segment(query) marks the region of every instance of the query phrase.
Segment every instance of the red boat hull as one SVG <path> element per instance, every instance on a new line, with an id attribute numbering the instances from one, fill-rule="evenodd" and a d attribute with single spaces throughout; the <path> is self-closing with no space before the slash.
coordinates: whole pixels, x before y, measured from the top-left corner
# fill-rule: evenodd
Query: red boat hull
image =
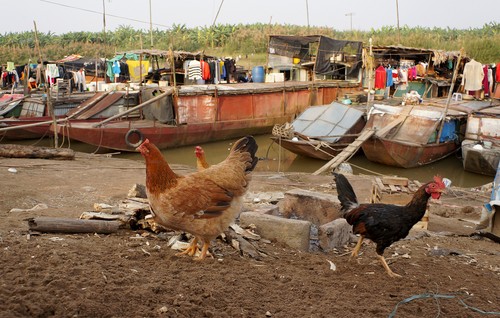
<path id="1" fill-rule="evenodd" d="M 454 153 L 459 149 L 459 145 L 454 141 L 449 141 L 437 144 L 435 143 L 422 145 L 406 143 L 382 138 L 375 138 L 373 137 L 363 143 L 362 148 L 365 155 L 370 161 L 386 165 L 404 168 L 413 168 L 428 164 L 442 159 Z"/>

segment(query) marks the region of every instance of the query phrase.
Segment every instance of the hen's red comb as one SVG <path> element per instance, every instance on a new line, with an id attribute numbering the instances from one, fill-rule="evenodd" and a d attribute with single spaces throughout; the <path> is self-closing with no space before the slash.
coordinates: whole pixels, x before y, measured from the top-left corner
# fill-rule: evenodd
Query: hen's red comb
<path id="1" fill-rule="evenodd" d="M 436 184 L 441 188 L 446 188 L 446 186 L 443 181 L 441 176 L 437 175 L 433 177 L 433 179 Z"/>

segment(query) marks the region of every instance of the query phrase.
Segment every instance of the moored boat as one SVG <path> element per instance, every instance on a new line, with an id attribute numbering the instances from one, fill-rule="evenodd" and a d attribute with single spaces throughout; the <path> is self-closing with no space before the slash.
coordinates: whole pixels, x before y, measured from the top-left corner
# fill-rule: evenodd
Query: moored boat
<path id="1" fill-rule="evenodd" d="M 500 106 L 486 108 L 469 114 L 467 122 L 465 137 L 462 143 L 462 157 L 464 170 L 472 172 L 491 176 L 495 176 L 500 160 Z"/>
<path id="2" fill-rule="evenodd" d="M 102 123 L 88 122 L 71 122 L 58 124 L 57 129 L 59 133 L 65 132 L 69 138 L 103 148 L 124 151 L 134 151 L 137 143 L 147 138 L 161 148 L 174 147 L 233 138 L 248 134 L 269 134 L 275 125 L 291 121 L 295 116 L 310 106 L 329 103 L 343 90 L 349 90 L 358 84 L 331 82 L 284 82 L 282 83 L 251 83 L 224 85 L 189 85 L 179 86 L 174 94 L 167 94 L 153 103 L 142 108 L 140 118 L 118 119 Z M 144 96 L 143 103 L 155 97 L 151 95 L 167 90 L 173 91 L 173 88 L 162 89 L 158 88 L 149 93 L 149 97 Z"/>
<path id="3" fill-rule="evenodd" d="M 395 167 L 410 168 L 421 166 L 440 160 L 456 152 L 460 148 L 459 137 L 460 128 L 465 122 L 467 113 L 449 109 L 445 117 L 442 108 L 431 106 L 393 106 L 374 104 L 369 112 L 366 128 L 375 130 L 377 132 L 362 144 L 362 148 L 366 157 L 371 161 Z"/>
<path id="4" fill-rule="evenodd" d="M 330 160 L 356 139 L 356 138 L 365 126 L 365 112 L 361 108 L 334 102 L 328 105 L 314 106 L 310 107 L 303 112 L 290 124 L 281 125 L 274 128 L 272 140 L 282 147 L 296 154 L 308 157 L 324 160 Z"/>

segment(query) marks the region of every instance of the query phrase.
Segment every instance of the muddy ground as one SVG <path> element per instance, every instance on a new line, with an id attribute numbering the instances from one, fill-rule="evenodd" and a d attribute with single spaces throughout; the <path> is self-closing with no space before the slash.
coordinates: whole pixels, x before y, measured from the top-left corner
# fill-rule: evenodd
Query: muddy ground
<path id="1" fill-rule="evenodd" d="M 349 262 L 349 252 L 354 244 L 341 251 L 305 253 L 296 251 L 274 242 L 259 242 L 259 248 L 268 255 L 259 261 L 241 256 L 233 248 L 218 239 L 212 246 L 213 258 L 198 263 L 187 257 L 176 257 L 164 237 L 125 229 L 111 235 L 46 233 L 39 235 L 28 235 L 27 217 L 50 216 L 77 218 L 82 212 L 91 210 L 94 202 L 115 204 L 126 197 L 133 183 L 144 183 L 145 173 L 143 163 L 129 160 L 79 154 L 74 161 L 27 159 L 0 159 L 0 317 L 387 317 L 395 310 L 395 317 L 484 317 L 483 312 L 500 312 L 500 246 L 486 238 L 469 237 L 479 216 L 476 209 L 488 198 L 488 193 L 465 195 L 445 194 L 441 201 L 446 208 L 432 208 L 428 232 L 413 233 L 410 238 L 396 243 L 385 251 L 392 269 L 404 277 L 397 279 L 389 279 L 376 258 L 373 243 L 364 244 L 358 261 Z M 301 174 L 275 175 L 256 171 L 250 191 L 283 191 L 296 187 L 320 191 L 331 192 L 329 176 L 313 177 Z M 48 205 L 47 209 L 10 213 L 11 208 L 29 209 L 40 203 Z M 186 172 L 185 168 L 176 165 L 177 172 Z M 336 270 L 331 270 L 329 260 L 336 265 Z M 8 168 L 15 168 L 17 172 L 9 172 Z"/>

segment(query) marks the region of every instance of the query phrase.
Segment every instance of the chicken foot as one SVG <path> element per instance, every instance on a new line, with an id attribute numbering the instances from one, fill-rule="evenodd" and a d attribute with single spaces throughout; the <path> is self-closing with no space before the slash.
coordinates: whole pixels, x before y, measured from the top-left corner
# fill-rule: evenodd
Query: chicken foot
<path id="1" fill-rule="evenodd" d="M 196 261 L 200 261 L 204 259 L 205 258 L 207 254 L 212 257 L 214 257 L 208 252 L 209 244 L 210 243 L 204 242 L 202 247 L 201 254 L 196 258 L 195 259 Z"/>
<path id="2" fill-rule="evenodd" d="M 198 246 L 197 245 L 198 239 L 195 237 L 187 248 L 183 251 L 175 254 L 176 256 L 187 255 L 192 256 L 196 255 L 197 252 L 199 252 Z"/>
<path id="3" fill-rule="evenodd" d="M 395 277 L 401 277 L 401 275 L 394 273 L 389 267 L 383 255 L 378 255 L 377 253 L 377 256 L 381 262 L 386 271 L 389 276 L 394 278 Z"/>

